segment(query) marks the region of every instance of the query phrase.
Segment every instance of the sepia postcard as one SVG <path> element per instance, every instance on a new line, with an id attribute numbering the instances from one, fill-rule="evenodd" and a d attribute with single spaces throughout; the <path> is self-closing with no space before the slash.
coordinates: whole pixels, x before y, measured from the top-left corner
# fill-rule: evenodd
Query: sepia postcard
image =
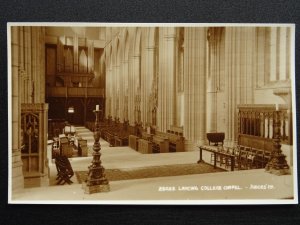
<path id="1" fill-rule="evenodd" d="M 13 204 L 185 204 L 189 205 L 250 204 L 298 204 L 297 169 L 295 82 L 295 24 L 250 24 L 144 23 L 7 23 L 8 69 L 8 102 L 9 148 L 8 203 Z"/>

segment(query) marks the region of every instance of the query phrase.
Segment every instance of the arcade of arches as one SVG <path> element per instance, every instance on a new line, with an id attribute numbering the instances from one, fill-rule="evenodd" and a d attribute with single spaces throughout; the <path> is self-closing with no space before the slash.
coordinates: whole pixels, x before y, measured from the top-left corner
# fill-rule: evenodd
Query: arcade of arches
<path id="1" fill-rule="evenodd" d="M 47 185 L 49 159 L 46 152 L 48 139 L 55 135 L 50 128 L 56 121 L 66 121 L 75 125 L 85 126 L 95 120 L 93 110 L 98 104 L 103 113 L 102 121 L 112 120 L 133 127 L 137 125 L 145 131 L 150 128 L 158 132 L 167 134 L 176 129 L 184 139 L 182 148 L 177 151 L 198 151 L 197 146 L 207 144 L 207 133 L 225 133 L 224 146 L 235 146 L 239 141 L 240 134 L 267 139 L 272 137 L 272 119 L 265 117 L 264 111 L 277 108 L 284 111 L 281 130 L 285 138 L 282 149 L 287 156 L 288 164 L 292 165 L 292 130 L 291 79 L 293 75 L 291 69 L 291 27 L 64 27 L 12 26 L 11 32 L 12 130 L 12 189 L 17 190 L 24 187 L 24 178 L 41 185 Z M 255 109 L 262 109 L 251 122 L 247 122 Z M 23 152 L 22 147 L 29 137 L 31 144 Z M 71 107 L 75 113 L 67 113 Z"/>

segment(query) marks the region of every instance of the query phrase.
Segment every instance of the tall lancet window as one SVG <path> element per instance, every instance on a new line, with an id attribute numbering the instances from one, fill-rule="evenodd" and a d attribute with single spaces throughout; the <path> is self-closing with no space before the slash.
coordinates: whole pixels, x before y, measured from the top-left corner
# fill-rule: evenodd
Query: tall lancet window
<path id="1" fill-rule="evenodd" d="M 67 47 L 65 50 L 65 72 L 73 72 L 73 56 L 71 47 Z"/>
<path id="2" fill-rule="evenodd" d="M 87 56 L 85 50 L 86 49 L 81 49 L 79 57 L 79 72 L 82 73 L 87 73 L 88 66 L 87 63 L 88 61 Z"/>

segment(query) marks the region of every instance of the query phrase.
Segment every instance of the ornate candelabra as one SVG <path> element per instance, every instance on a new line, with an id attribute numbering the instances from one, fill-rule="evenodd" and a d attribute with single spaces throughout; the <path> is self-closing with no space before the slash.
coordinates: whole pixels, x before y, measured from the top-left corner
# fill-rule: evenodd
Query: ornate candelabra
<path id="1" fill-rule="evenodd" d="M 266 164 L 265 170 L 273 174 L 280 175 L 290 174 L 290 169 L 288 163 L 287 165 L 286 156 L 282 154 L 280 141 L 281 143 L 281 126 L 280 111 L 279 111 L 276 106 L 276 110 L 274 113 L 274 136 L 273 141 L 274 141 L 272 153 L 271 158 L 267 165 Z"/>
<path id="2" fill-rule="evenodd" d="M 95 110 L 94 111 L 96 117 L 94 133 L 94 137 L 95 141 L 93 147 L 93 157 L 92 164 L 87 168 L 89 169 L 87 178 L 83 186 L 85 193 L 89 194 L 102 192 L 106 192 L 110 191 L 110 188 L 109 183 L 106 177 L 104 172 L 105 170 L 103 166 L 101 164 L 101 159 L 100 161 L 101 154 L 100 152 L 101 148 L 99 140 L 100 140 L 99 116 L 100 113 L 99 106 L 97 105 Z"/>

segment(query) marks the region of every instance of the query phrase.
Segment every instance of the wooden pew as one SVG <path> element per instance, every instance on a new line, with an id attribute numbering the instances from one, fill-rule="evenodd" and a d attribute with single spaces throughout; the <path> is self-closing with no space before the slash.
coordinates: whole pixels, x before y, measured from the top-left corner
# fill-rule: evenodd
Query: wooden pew
<path id="1" fill-rule="evenodd" d="M 172 152 L 184 152 L 184 137 L 183 137 L 179 135 L 171 134 L 167 134 L 167 135 L 169 139 L 169 151 Z"/>
<path id="2" fill-rule="evenodd" d="M 159 152 L 180 152 L 184 151 L 184 138 L 181 136 L 171 133 L 165 133 L 157 131 L 156 131 L 154 136 L 153 139 L 153 140 L 155 139 L 160 141 L 161 149 L 160 147 L 161 151 Z"/>
<path id="3" fill-rule="evenodd" d="M 160 132 L 155 132 L 155 135 L 153 137 L 153 142 L 156 146 L 156 148 L 159 148 L 159 152 L 162 153 L 170 152 L 169 151 L 169 139 L 166 133 Z M 158 149 L 154 149 L 157 151 L 158 151 Z"/>
<path id="4" fill-rule="evenodd" d="M 153 149 L 153 145 L 152 142 L 148 141 L 149 140 L 145 140 L 141 138 L 139 139 L 138 140 L 138 151 L 144 154 L 148 154 L 153 152 L 152 149 Z"/>
<path id="5" fill-rule="evenodd" d="M 137 136 L 133 135 L 129 135 L 129 147 L 137 151 L 138 151 L 138 140 L 139 138 Z"/>

